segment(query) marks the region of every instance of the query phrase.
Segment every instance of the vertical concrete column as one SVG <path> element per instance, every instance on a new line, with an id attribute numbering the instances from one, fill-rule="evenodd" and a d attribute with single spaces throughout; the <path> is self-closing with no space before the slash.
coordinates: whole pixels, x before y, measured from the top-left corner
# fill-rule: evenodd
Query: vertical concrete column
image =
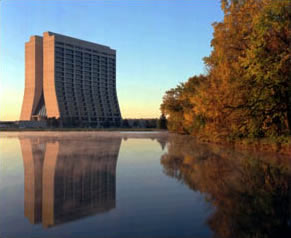
<path id="1" fill-rule="evenodd" d="M 21 113 L 20 120 L 31 120 L 35 112 L 36 108 L 40 101 L 43 89 L 43 44 L 42 37 L 38 36 L 31 36 L 30 41 L 25 43 L 25 88 L 23 101 Z"/>
<path id="2" fill-rule="evenodd" d="M 55 78 L 55 36 L 50 34 L 49 32 L 45 32 L 43 36 L 43 83 L 44 97 L 47 113 L 47 117 L 49 118 L 56 117 L 54 118 L 58 118 L 60 117 L 60 113 L 58 103 L 56 91 Z"/>

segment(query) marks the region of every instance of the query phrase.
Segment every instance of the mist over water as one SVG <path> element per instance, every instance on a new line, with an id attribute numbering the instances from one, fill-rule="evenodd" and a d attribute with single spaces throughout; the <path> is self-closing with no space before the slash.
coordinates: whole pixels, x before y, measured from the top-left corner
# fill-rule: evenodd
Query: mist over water
<path id="1" fill-rule="evenodd" d="M 198 143 L 193 137 L 176 135 L 165 132 L 9 132 L 0 134 L 0 219 L 0 237 L 154 237 L 290 237 L 291 191 L 291 159 L 277 154 L 261 154 L 242 151 L 235 151 L 230 148 Z"/>

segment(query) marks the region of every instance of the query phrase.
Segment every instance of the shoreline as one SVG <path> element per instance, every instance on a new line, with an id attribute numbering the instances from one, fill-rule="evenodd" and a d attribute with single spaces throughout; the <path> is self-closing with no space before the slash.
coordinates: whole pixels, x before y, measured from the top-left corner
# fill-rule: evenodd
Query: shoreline
<path id="1" fill-rule="evenodd" d="M 245 139 L 235 140 L 230 142 L 225 140 L 224 142 L 223 140 L 217 141 L 212 141 L 208 139 L 207 140 L 197 137 L 198 141 L 199 141 L 203 143 L 214 144 L 218 145 L 231 147 L 235 150 L 242 150 L 246 151 L 255 152 L 277 153 L 283 155 L 291 156 L 291 137 L 287 137 L 289 138 L 289 143 L 283 143 L 271 141 L 271 139 L 269 138 L 253 139 Z"/>
<path id="2" fill-rule="evenodd" d="M 84 132 L 91 131 L 135 131 L 166 131 L 168 130 L 153 128 L 0 128 L 0 133 L 3 132 L 36 132 L 40 131 L 49 132 L 51 131 L 56 132 L 81 132 L 86 131 Z"/>
<path id="3" fill-rule="evenodd" d="M 234 145 L 235 149 L 240 149 L 253 151 L 268 152 L 273 152 L 284 155 L 288 155 L 291 156 L 291 143 L 287 143 L 271 142 L 267 142 L 263 139 L 261 140 L 254 141 L 251 143 L 246 142 L 244 141 L 240 141 L 234 142 Z"/>
<path id="4" fill-rule="evenodd" d="M 254 152 L 279 153 L 278 154 L 291 156 L 291 137 L 288 137 L 289 143 L 282 143 L 273 141 L 269 138 L 253 139 L 245 139 L 235 140 L 230 142 L 226 140 L 215 141 L 208 138 L 202 138 L 198 136 L 188 135 L 197 138 L 198 142 L 202 143 L 218 145 L 224 146 L 231 147 L 235 150 L 246 150 Z M 6 132 L 20 132 L 18 133 L 25 132 L 168 132 L 169 134 L 186 135 L 182 134 L 168 131 L 168 130 L 153 128 L 0 128 L 0 134 Z"/>

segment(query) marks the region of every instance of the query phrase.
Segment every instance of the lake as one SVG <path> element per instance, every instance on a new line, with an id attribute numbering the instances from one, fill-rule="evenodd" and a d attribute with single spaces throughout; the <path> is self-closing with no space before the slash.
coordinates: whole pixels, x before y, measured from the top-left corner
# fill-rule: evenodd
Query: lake
<path id="1" fill-rule="evenodd" d="M 291 237 L 291 159 L 277 154 L 268 154 L 234 150 L 226 147 L 199 143 L 193 137 L 170 134 L 165 132 L 2 132 L 0 138 L 0 237 L 10 238 L 33 237 L 169 237 L 257 237 Z"/>

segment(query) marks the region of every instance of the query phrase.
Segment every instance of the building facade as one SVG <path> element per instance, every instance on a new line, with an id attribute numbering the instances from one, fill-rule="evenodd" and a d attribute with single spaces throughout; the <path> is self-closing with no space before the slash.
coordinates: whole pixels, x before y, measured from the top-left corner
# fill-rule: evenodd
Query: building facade
<path id="1" fill-rule="evenodd" d="M 36 36 L 32 36 L 25 46 L 25 91 L 20 120 L 29 120 L 49 118 L 59 119 L 63 124 L 84 125 L 100 127 L 113 126 L 119 126 L 121 119 L 121 115 L 118 102 L 116 88 L 116 51 L 106 46 L 93 43 L 50 32 L 45 32 L 42 37 Z"/>

